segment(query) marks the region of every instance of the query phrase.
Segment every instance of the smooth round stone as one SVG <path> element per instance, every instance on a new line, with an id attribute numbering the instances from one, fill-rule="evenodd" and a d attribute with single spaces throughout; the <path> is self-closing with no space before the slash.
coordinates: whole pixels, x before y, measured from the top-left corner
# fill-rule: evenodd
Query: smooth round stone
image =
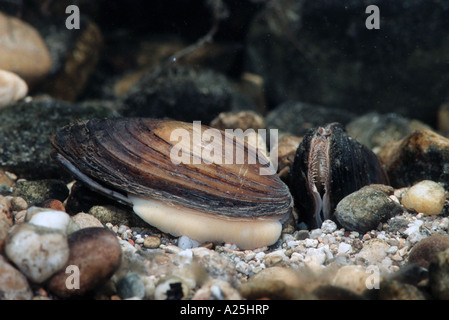
<path id="1" fill-rule="evenodd" d="M 337 229 L 337 226 L 335 222 L 331 220 L 326 220 L 322 222 L 321 229 L 323 233 L 329 234 L 333 232 Z"/>
<path id="2" fill-rule="evenodd" d="M 24 80 L 14 73 L 4 70 L 0 70 L 0 108 L 11 104 L 25 97 L 28 92 L 28 87 Z"/>
<path id="3" fill-rule="evenodd" d="M 146 248 L 151 249 L 155 249 L 159 247 L 161 243 L 161 239 L 159 237 L 153 236 L 147 236 L 144 240 L 143 246 Z"/>
<path id="4" fill-rule="evenodd" d="M 365 268 L 361 266 L 355 265 L 346 265 L 338 269 L 338 270 L 332 279 L 331 282 L 332 285 L 336 286 L 350 290 L 360 294 L 367 289 L 367 279 L 372 273 L 367 272 Z"/>
<path id="5" fill-rule="evenodd" d="M 79 212 L 79 213 L 73 216 L 72 215 L 72 219 L 80 228 L 95 227 L 103 227 L 103 224 L 96 218 L 93 215 L 82 212 Z"/>
<path id="6" fill-rule="evenodd" d="M 441 213 L 443 209 L 445 200 L 445 191 L 443 187 L 437 183 L 433 181 L 429 180 L 423 180 L 410 188 L 403 197 L 401 202 L 403 206 L 409 210 L 413 210 L 418 212 L 427 214 L 432 215 L 437 215 Z"/>
<path id="7" fill-rule="evenodd" d="M 186 236 L 182 236 L 178 238 L 178 247 L 179 247 L 184 250 L 194 248 L 199 246 L 200 244 L 199 242 Z"/>
<path id="8" fill-rule="evenodd" d="M 19 269 L 23 273 L 32 281 L 36 283 L 41 283 L 45 281 L 55 273 L 65 266 L 69 256 L 69 248 L 66 236 L 63 232 L 57 229 L 53 229 L 40 226 L 29 223 L 23 223 L 12 227 L 5 241 L 5 254 Z"/>
<path id="9" fill-rule="evenodd" d="M 25 219 L 29 223 L 40 226 L 50 228 L 57 229 L 67 234 L 75 230 L 79 229 L 68 214 L 64 212 L 50 209 L 35 207 L 30 207 L 27 211 L 27 215 Z"/>
<path id="10" fill-rule="evenodd" d="M 0 300 L 28 300 L 33 298 L 33 294 L 26 278 L 23 274 L 11 265 L 4 257 L 0 255 Z"/>
<path id="11" fill-rule="evenodd" d="M 334 214 L 336 219 L 339 224 L 349 231 L 356 231 L 362 233 L 375 229 L 376 229 L 379 223 L 383 222 L 396 215 L 402 213 L 403 210 L 401 206 L 390 198 L 387 194 L 374 188 L 366 187 L 352 193 L 341 200 L 337 206 Z"/>
<path id="12" fill-rule="evenodd" d="M 23 78 L 28 84 L 33 85 L 40 81 L 50 72 L 51 64 L 51 60 L 49 51 L 41 36 L 34 27 L 14 17 L 8 16 L 0 12 L 0 46 L 2 49 L 0 52 L 0 68 L 14 72 Z"/>
<path id="13" fill-rule="evenodd" d="M 109 229 L 105 228 L 89 227 L 91 228 L 84 228 L 72 233 L 68 237 L 68 242 L 70 250 L 70 255 L 65 268 L 56 274 L 49 280 L 48 285 L 49 290 L 59 297 L 64 298 L 72 296 L 80 296 L 94 289 L 110 278 L 119 267 L 121 262 L 121 248 L 116 236 Z M 66 268 L 69 267 L 76 267 L 79 271 L 79 288 L 66 285 L 67 278 L 72 274 L 66 274 Z"/>

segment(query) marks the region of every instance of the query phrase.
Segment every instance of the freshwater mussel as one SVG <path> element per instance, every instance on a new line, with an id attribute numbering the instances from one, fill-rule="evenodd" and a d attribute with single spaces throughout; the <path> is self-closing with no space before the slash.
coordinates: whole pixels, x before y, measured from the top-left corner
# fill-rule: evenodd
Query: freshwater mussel
<path id="1" fill-rule="evenodd" d="M 346 196 L 366 185 L 373 184 L 389 184 L 389 179 L 379 159 L 371 150 L 348 135 L 342 125 L 335 122 L 321 127 L 310 129 L 304 136 L 298 148 L 290 172 L 289 183 L 298 213 L 298 223 L 304 222 L 309 229 L 319 228 L 324 220 L 333 218 L 334 211 L 339 201 Z"/>
<path id="2" fill-rule="evenodd" d="M 272 244 L 278 240 L 282 229 L 282 224 L 290 215 L 293 205 L 292 197 L 287 186 L 275 174 L 261 174 L 261 170 L 269 168 L 269 161 L 252 146 L 226 132 L 214 128 L 214 139 L 207 135 L 211 128 L 207 126 L 168 120 L 133 118 L 95 119 L 68 125 L 57 132 L 52 141 L 55 151 L 53 157 L 77 178 L 95 190 L 133 207 L 134 212 L 144 220 L 164 232 L 177 236 L 184 235 L 201 242 L 209 241 L 234 243 L 242 249 L 260 247 Z M 238 152 L 243 152 L 246 161 L 240 162 L 232 161 Z M 225 150 L 231 145 L 233 154 Z M 188 134 L 186 140 L 180 134 Z"/>

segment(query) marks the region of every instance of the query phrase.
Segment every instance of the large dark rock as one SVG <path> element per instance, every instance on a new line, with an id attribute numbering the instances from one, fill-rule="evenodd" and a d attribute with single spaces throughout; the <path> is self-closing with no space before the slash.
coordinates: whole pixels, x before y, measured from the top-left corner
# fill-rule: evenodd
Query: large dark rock
<path id="1" fill-rule="evenodd" d="M 237 92 L 225 76 L 208 69 L 202 69 L 185 66 L 175 66 L 164 70 L 160 74 L 153 70 L 139 79 L 124 97 L 119 111 L 122 115 L 130 117 L 139 117 L 168 118 L 189 122 L 198 120 L 208 125 L 220 112 L 253 108 L 250 101 Z"/>
<path id="2" fill-rule="evenodd" d="M 331 108 L 327 108 L 322 106 L 296 101 L 287 101 L 281 104 L 267 114 L 266 119 L 267 127 L 271 129 L 278 129 L 283 132 L 292 134 L 298 136 L 302 136 L 311 128 L 322 126 L 328 123 L 338 122 L 344 125 L 346 124 L 355 118 L 355 114 L 343 109 Z"/>
<path id="3" fill-rule="evenodd" d="M 368 109 L 384 113 L 392 111 L 433 124 L 438 107 L 447 96 L 449 85 L 449 67 L 445 58 L 449 53 L 449 21 L 447 17 L 448 1 L 401 0 L 395 1 L 377 0 L 368 2 L 353 0 L 340 1 L 318 0 L 299 1 L 283 0 L 267 7 L 255 18 L 249 31 L 246 64 L 246 69 L 262 76 L 266 80 L 268 98 L 275 104 L 291 99 L 333 107 L 346 108 L 355 112 L 366 113 Z M 369 15 L 365 13 L 367 5 L 377 5 L 380 10 L 380 29 L 368 30 L 364 24 Z"/>

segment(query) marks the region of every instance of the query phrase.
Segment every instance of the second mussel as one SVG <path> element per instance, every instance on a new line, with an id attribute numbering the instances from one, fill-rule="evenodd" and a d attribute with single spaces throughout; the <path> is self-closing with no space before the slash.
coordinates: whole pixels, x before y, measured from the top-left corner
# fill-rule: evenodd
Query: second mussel
<path id="1" fill-rule="evenodd" d="M 366 185 L 373 184 L 389 184 L 388 177 L 378 158 L 371 150 L 348 135 L 342 125 L 338 123 L 331 123 L 321 127 L 311 129 L 307 132 L 298 148 L 290 171 L 289 182 L 295 205 L 298 212 L 299 223 L 304 222 L 309 229 L 319 228 L 324 220 L 333 218 L 334 211 L 338 203 L 342 198 Z"/>

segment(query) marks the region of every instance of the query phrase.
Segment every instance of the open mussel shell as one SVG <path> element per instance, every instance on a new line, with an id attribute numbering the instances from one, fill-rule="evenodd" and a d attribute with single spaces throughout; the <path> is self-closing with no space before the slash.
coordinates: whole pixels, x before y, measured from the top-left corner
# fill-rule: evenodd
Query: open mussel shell
<path id="1" fill-rule="evenodd" d="M 311 129 L 306 133 L 296 152 L 290 172 L 289 183 L 294 199 L 300 222 L 305 222 L 309 229 L 319 228 L 324 220 L 333 218 L 333 214 L 338 202 L 346 196 L 366 185 L 373 184 L 389 184 L 388 177 L 381 163 L 377 157 L 370 149 L 349 136 L 340 123 L 332 123 L 325 126 Z"/>
<path id="2" fill-rule="evenodd" d="M 69 125 L 61 129 L 54 137 L 52 142 L 55 149 L 54 158 L 79 179 L 94 189 L 133 206 L 135 212 L 146 221 L 165 232 L 175 235 L 185 235 L 199 241 L 212 241 L 233 242 L 243 248 L 268 245 L 276 241 L 280 233 L 280 223 L 290 214 L 293 203 L 288 187 L 274 174 L 260 174 L 270 163 L 254 148 L 226 132 L 213 129 L 213 133 L 220 132 L 220 136 L 212 139 L 207 134 L 210 127 L 177 121 L 135 118 L 114 119 L 96 119 Z M 271 234 L 269 239 L 262 239 L 261 233 L 272 232 L 252 223 L 267 222 L 277 225 L 268 227 L 276 230 L 277 235 Z M 237 163 L 231 158 L 239 152 L 244 152 L 245 161 Z M 230 146 L 233 150 L 233 154 L 224 149 Z M 227 232 L 226 227 L 236 230 Z M 239 221 L 247 224 L 237 225 Z"/>

